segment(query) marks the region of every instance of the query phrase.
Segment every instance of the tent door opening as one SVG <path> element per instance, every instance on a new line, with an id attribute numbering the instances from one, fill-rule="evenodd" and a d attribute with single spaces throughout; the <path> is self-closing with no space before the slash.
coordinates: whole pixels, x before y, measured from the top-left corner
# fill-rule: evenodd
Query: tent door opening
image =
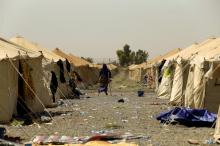
<path id="1" fill-rule="evenodd" d="M 19 60 L 19 71 L 22 75 L 22 78 L 20 75 L 18 78 L 18 92 L 17 109 L 17 114 L 20 116 L 26 115 L 30 113 L 31 113 L 31 111 L 27 104 L 28 100 L 33 100 L 35 96 L 28 86 L 28 85 L 32 88 L 33 90 L 33 84 L 30 72 L 31 70 L 26 61 L 24 60 Z M 28 84 L 27 86 L 27 82 Z"/>

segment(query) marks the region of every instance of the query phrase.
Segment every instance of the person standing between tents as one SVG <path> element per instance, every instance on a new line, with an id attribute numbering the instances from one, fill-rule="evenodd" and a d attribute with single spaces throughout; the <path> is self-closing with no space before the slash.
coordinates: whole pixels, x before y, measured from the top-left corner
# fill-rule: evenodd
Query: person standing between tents
<path id="1" fill-rule="evenodd" d="M 148 83 L 149 74 L 148 76 L 147 72 L 144 76 L 144 85 L 147 85 Z"/>
<path id="2" fill-rule="evenodd" d="M 79 99 L 80 97 L 80 95 L 84 95 L 85 94 L 81 92 L 77 87 L 77 81 L 80 82 L 82 82 L 82 80 L 78 73 L 74 71 L 73 71 L 70 76 L 69 84 L 71 88 L 72 92 L 74 95 L 74 97 Z"/>
<path id="3" fill-rule="evenodd" d="M 111 81 L 111 73 L 106 64 L 103 64 L 103 66 L 99 74 L 99 78 L 100 88 L 99 87 L 98 93 L 105 92 L 106 95 L 108 95 L 108 86 Z"/>

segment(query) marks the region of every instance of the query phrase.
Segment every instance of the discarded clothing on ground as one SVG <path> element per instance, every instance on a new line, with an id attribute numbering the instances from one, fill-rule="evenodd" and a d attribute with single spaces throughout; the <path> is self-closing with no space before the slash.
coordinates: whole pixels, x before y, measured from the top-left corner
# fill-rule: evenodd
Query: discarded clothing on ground
<path id="1" fill-rule="evenodd" d="M 180 124 L 188 126 L 202 127 L 205 126 L 209 127 L 213 125 L 215 122 L 217 118 L 217 115 L 213 113 L 211 113 L 204 109 L 196 109 L 182 108 L 178 107 L 169 111 L 162 113 L 158 116 L 155 118 L 163 123 L 174 123 L 178 122 Z"/>
<path id="2" fill-rule="evenodd" d="M 89 142 L 85 144 L 70 144 L 70 146 L 139 146 L 136 144 L 122 142 L 116 144 L 112 144 L 108 142 L 102 141 L 92 141 L 90 142 Z M 39 146 L 37 144 L 33 144 L 33 146 Z"/>
<path id="3" fill-rule="evenodd" d="M 37 136 L 32 140 L 33 144 L 37 145 L 38 144 L 42 145 L 55 144 L 60 144 L 58 145 L 66 144 L 70 144 L 74 146 L 75 143 L 77 145 L 75 146 L 81 145 L 89 146 L 92 144 L 98 143 L 100 146 L 106 146 L 100 144 L 105 144 L 111 146 L 112 144 L 110 143 L 116 143 L 112 146 L 133 146 L 133 144 L 123 143 L 119 143 L 122 141 L 137 139 L 148 139 L 151 137 L 142 135 L 135 136 L 132 134 L 129 133 L 121 134 L 108 133 L 110 134 L 105 133 L 107 134 L 100 134 L 94 135 L 90 137 L 89 136 L 79 137 L 60 136 L 55 135 L 49 136 Z M 92 145 L 90 146 L 96 146 L 99 146 L 97 145 Z M 134 146 L 136 146 L 135 144 Z"/>

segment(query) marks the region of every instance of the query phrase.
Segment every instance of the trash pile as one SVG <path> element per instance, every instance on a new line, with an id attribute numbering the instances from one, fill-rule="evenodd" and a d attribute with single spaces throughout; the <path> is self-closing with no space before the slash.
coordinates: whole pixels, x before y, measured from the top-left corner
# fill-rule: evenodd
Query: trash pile
<path id="1" fill-rule="evenodd" d="M 15 145 L 15 142 L 17 144 L 21 144 L 22 139 L 19 137 L 14 137 L 7 135 L 6 134 L 6 129 L 4 127 L 0 127 L 0 145 Z"/>
<path id="2" fill-rule="evenodd" d="M 92 144 L 96 144 L 95 143 L 100 145 L 103 144 L 110 145 L 127 146 L 137 146 L 136 144 L 132 144 L 124 143 L 128 140 L 140 139 L 144 139 L 147 140 L 151 138 L 148 136 L 140 135 L 134 136 L 134 135 L 130 133 L 118 134 L 113 133 L 112 131 L 101 130 L 99 131 L 92 131 L 92 132 L 94 135 L 90 137 L 89 136 L 79 137 L 60 136 L 56 135 L 48 136 L 38 136 L 34 137 L 32 141 L 30 143 L 42 145 L 47 145 L 51 144 L 55 145 L 70 144 L 79 144 L 83 145 L 83 144 L 87 146 L 87 145 L 90 146 L 91 142 Z M 99 145 L 95 145 L 93 146 L 97 146 Z M 105 145 L 101 145 L 103 146 Z"/>

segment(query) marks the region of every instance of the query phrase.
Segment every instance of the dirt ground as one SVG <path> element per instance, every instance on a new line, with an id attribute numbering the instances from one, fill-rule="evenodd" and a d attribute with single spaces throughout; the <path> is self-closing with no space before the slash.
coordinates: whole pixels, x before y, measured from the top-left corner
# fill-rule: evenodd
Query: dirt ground
<path id="1" fill-rule="evenodd" d="M 36 135 L 51 135 L 55 133 L 60 135 L 79 136 L 91 136 L 93 130 L 112 130 L 115 132 L 128 132 L 137 135 L 143 135 L 150 137 L 147 139 L 131 140 L 141 146 L 153 145 L 154 146 L 184 146 L 191 145 L 187 143 L 188 138 L 197 140 L 202 144 L 206 140 L 213 137 L 212 136 L 214 129 L 208 128 L 199 128 L 191 127 L 191 128 L 179 125 L 164 125 L 159 123 L 155 118 L 155 116 L 164 111 L 170 109 L 169 105 L 163 104 L 167 101 L 156 99 L 156 93 L 146 89 L 145 90 L 145 97 L 137 97 L 136 93 L 139 88 L 145 89 L 144 87 L 139 86 L 134 82 L 128 81 L 126 76 L 120 74 L 114 78 L 112 85 L 112 95 L 107 96 L 103 94 L 98 96 L 95 90 L 86 91 L 91 98 L 87 98 L 78 100 L 64 100 L 65 104 L 56 108 L 48 109 L 53 113 L 55 113 L 52 123 L 46 124 L 35 124 L 28 126 L 23 126 L 21 127 L 2 125 L 7 128 L 8 134 L 14 136 L 19 136 L 25 140 L 23 141 L 28 141 Z M 118 100 L 123 98 L 125 103 L 119 103 Z M 159 103 L 159 105 L 152 105 L 152 103 Z"/>

